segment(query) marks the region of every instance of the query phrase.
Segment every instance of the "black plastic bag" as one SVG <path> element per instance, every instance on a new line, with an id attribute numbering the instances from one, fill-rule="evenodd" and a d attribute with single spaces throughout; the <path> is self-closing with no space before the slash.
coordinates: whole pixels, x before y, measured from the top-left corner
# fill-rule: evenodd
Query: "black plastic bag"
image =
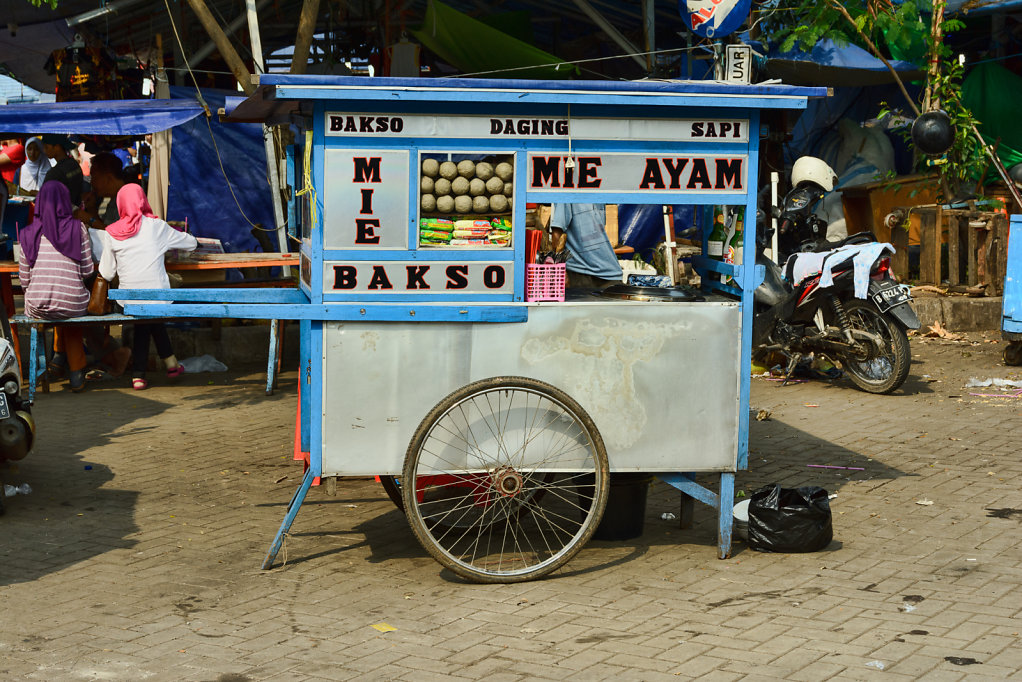
<path id="1" fill-rule="evenodd" d="M 775 484 L 758 489 L 751 497 L 748 513 L 748 544 L 753 550 L 767 552 L 794 553 L 818 551 L 826 547 L 833 539 L 832 520 L 828 492 L 820 487 L 783 488 Z"/>

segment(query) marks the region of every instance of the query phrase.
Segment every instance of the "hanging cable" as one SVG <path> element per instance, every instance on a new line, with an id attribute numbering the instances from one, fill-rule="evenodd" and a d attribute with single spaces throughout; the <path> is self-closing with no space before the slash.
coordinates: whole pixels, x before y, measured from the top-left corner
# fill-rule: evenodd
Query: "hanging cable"
<path id="1" fill-rule="evenodd" d="M 207 126 L 221 172 L 233 199 L 240 213 L 246 222 L 255 230 L 274 233 L 278 232 L 277 228 L 267 228 L 255 223 L 247 216 L 236 195 L 223 163 L 219 149 L 210 121 L 212 114 L 208 105 L 204 99 L 194 73 L 187 59 L 173 16 L 171 12 L 168 0 L 164 0 L 171 26 L 188 71 L 193 81 L 198 101 L 205 111 Z M 300 243 L 299 240 L 288 234 L 291 239 Z M 283 227 L 287 227 L 287 222 L 285 221 Z"/>

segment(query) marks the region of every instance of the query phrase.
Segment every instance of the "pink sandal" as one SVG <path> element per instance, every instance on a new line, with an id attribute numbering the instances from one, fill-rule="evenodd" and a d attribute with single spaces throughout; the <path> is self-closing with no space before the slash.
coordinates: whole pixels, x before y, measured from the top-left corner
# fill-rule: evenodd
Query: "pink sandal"
<path id="1" fill-rule="evenodd" d="M 179 364 L 172 369 L 168 369 L 166 373 L 167 377 L 171 379 L 179 378 L 181 376 L 185 373 L 185 369 L 183 365 Z"/>
<path id="2" fill-rule="evenodd" d="M 148 388 L 148 383 L 146 379 L 142 378 L 134 378 L 132 381 L 132 388 L 135 390 L 144 390 Z"/>

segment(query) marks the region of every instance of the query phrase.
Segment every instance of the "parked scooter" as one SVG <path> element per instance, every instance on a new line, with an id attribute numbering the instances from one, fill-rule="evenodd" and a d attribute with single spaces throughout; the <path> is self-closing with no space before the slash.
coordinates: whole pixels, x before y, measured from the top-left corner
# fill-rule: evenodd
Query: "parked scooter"
<path id="1" fill-rule="evenodd" d="M 788 358 L 787 378 L 808 353 L 822 354 L 839 363 L 857 387 L 870 393 L 885 394 L 895 391 L 906 379 L 911 359 L 906 329 L 919 328 L 919 320 L 911 306 L 907 287 L 898 284 L 891 271 L 889 255 L 881 255 L 870 265 L 867 298 L 854 297 L 854 262 L 847 260 L 832 268 L 833 285 L 820 288 L 822 272 L 809 276 L 797 283 L 792 283 L 796 257 L 789 257 L 783 269 L 763 254 L 773 234 L 763 221 L 757 221 L 756 263 L 766 269 L 765 280 L 754 294 L 753 351 L 756 358 L 777 350 Z M 835 186 L 836 176 L 822 160 L 804 156 L 796 162 L 792 174 L 793 187 L 775 213 L 779 220 L 779 249 L 784 255 L 802 252 L 825 253 L 847 245 L 876 243 L 873 233 L 855 234 L 833 244 L 826 241 L 826 222 L 812 214 L 813 205 Z"/>
<path id="2" fill-rule="evenodd" d="M 21 390 L 21 373 L 14 349 L 12 328 L 5 310 L 0 305 L 0 466 L 7 460 L 21 460 L 32 450 L 35 434 L 35 424 L 31 412 L 31 404 L 23 398 Z M 0 515 L 4 512 L 2 479 L 0 481 Z"/>

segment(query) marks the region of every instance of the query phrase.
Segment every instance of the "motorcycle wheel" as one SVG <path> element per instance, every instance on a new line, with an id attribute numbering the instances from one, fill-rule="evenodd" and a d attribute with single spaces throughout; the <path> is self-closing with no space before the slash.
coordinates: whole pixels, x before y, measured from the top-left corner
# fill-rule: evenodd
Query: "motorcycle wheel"
<path id="1" fill-rule="evenodd" d="M 853 329 L 860 329 L 880 336 L 884 341 L 884 350 L 881 355 L 869 361 L 864 362 L 848 357 L 841 358 L 843 367 L 855 385 L 863 391 L 876 394 L 888 394 L 898 389 L 907 377 L 911 360 L 908 338 L 904 329 L 888 316 L 882 313 L 869 301 L 854 299 L 845 303 L 845 309 Z"/>
<path id="2" fill-rule="evenodd" d="M 1008 344 L 1003 353 L 1002 358 L 1005 365 L 1012 366 L 1022 365 L 1022 346 L 1017 342 L 1013 342 Z"/>

